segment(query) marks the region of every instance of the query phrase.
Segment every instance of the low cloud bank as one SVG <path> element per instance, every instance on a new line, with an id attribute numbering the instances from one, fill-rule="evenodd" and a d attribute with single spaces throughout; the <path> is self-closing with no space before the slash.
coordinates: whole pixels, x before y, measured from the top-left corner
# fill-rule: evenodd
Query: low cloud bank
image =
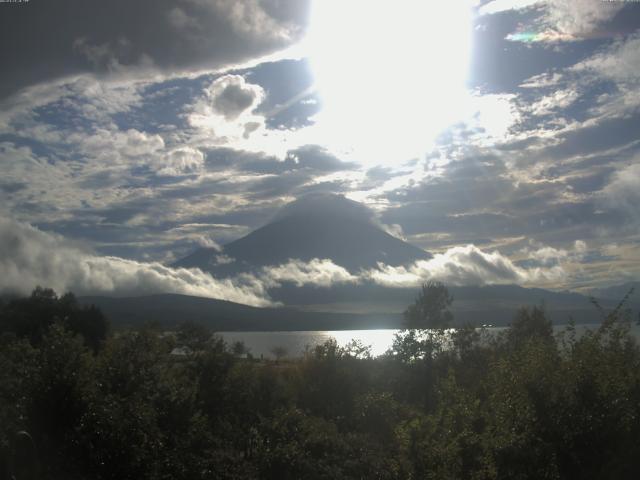
<path id="1" fill-rule="evenodd" d="M 28 225 L 9 220 L 0 219 L 0 292 L 28 293 L 37 285 L 50 287 L 59 292 L 72 291 L 79 295 L 97 294 L 134 296 L 155 293 L 174 293 L 215 298 L 257 306 L 268 306 L 274 304 L 267 296 L 263 283 L 250 276 L 219 280 L 197 269 L 170 268 L 158 263 L 145 263 L 114 257 L 96 255 L 58 235 L 47 233 Z"/>
<path id="2" fill-rule="evenodd" d="M 564 269 L 558 265 L 547 268 L 540 267 L 530 268 L 525 268 L 515 265 L 510 259 L 496 251 L 492 252 L 485 252 L 473 245 L 452 247 L 446 252 L 434 255 L 432 259 L 418 261 L 407 267 L 402 266 L 396 267 L 378 264 L 378 268 L 363 272 L 361 276 L 381 285 L 392 287 L 410 287 L 419 285 L 427 280 L 437 280 L 449 285 L 461 286 L 466 285 L 521 284 L 536 284 L 554 281 L 559 281 L 567 277 Z"/>
<path id="3" fill-rule="evenodd" d="M 517 265 L 511 260 L 497 251 L 486 252 L 473 245 L 454 247 L 427 260 L 419 260 L 407 266 L 391 266 L 379 262 L 376 268 L 361 271 L 354 275 L 329 260 L 315 259 L 307 263 L 296 260 L 278 266 L 262 268 L 259 278 L 270 288 L 286 283 L 291 283 L 297 286 L 312 285 L 327 287 L 338 284 L 359 284 L 372 283 L 387 287 L 398 288 L 414 288 L 429 280 L 437 280 L 449 285 L 461 286 L 468 285 L 514 284 L 531 285 L 560 282 L 567 279 L 568 274 L 560 263 L 546 264 L 539 264 L 529 268 Z"/>
<path id="4" fill-rule="evenodd" d="M 270 287 L 277 287 L 284 283 L 291 283 L 297 286 L 313 285 L 321 287 L 329 287 L 335 284 L 350 283 L 358 283 L 360 280 L 358 276 L 352 275 L 349 271 L 327 259 L 313 259 L 307 263 L 300 260 L 292 260 L 285 264 L 277 266 L 263 268 L 260 277 Z"/>
<path id="5" fill-rule="evenodd" d="M 0 223 L 0 292 L 28 293 L 37 285 L 50 287 L 59 292 L 72 291 L 79 295 L 100 294 L 118 296 L 132 296 L 159 293 L 175 293 L 220 299 L 259 307 L 276 305 L 268 295 L 268 290 L 288 283 L 298 286 L 312 285 L 322 287 L 345 284 L 364 284 L 371 283 L 394 288 L 413 288 L 428 280 L 438 280 L 450 285 L 533 284 L 562 281 L 568 275 L 560 264 L 530 268 L 520 267 L 498 252 L 485 252 L 472 245 L 451 248 L 429 260 L 418 261 L 408 266 L 395 267 L 380 263 L 376 268 L 353 273 L 327 259 L 314 259 L 308 262 L 293 260 L 281 265 L 264 267 L 254 274 L 242 274 L 229 278 L 219 279 L 198 269 L 170 268 L 158 263 L 146 263 L 110 256 L 100 256 L 58 235 L 42 231 L 29 225 L 4 219 Z"/>

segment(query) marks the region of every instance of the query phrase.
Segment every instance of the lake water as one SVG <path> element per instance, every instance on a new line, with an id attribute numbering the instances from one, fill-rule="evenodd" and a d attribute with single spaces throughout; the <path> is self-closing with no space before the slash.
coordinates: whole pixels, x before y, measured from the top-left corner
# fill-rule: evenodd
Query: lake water
<path id="1" fill-rule="evenodd" d="M 298 357 L 303 355 L 306 349 L 319 345 L 332 338 L 336 340 L 339 346 L 345 346 L 352 340 L 357 340 L 370 347 L 372 355 L 378 356 L 386 352 L 392 345 L 394 334 L 400 330 L 394 329 L 380 329 L 376 330 L 313 331 L 260 332 L 217 332 L 228 344 L 238 341 L 242 341 L 254 357 L 273 358 L 272 350 L 277 347 L 283 347 L 286 351 L 288 357 Z M 640 326 L 634 325 L 631 330 L 635 337 L 640 341 Z M 583 331 L 589 328 L 594 329 L 599 325 L 577 325 L 578 332 Z M 497 333 L 507 327 L 489 327 L 488 331 Z M 566 326 L 557 326 L 553 328 L 557 332 L 562 331 Z"/>

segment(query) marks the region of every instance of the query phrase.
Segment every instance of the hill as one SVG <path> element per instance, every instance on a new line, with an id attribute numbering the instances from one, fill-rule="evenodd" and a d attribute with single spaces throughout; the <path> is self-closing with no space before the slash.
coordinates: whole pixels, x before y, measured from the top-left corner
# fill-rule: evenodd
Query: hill
<path id="1" fill-rule="evenodd" d="M 175 263 L 175 267 L 198 268 L 219 276 L 227 276 L 256 269 L 265 266 L 283 264 L 292 258 L 307 261 L 317 258 L 328 259 L 352 272 L 365 268 L 373 268 L 379 262 L 394 266 L 407 265 L 417 260 L 432 258 L 429 253 L 389 234 L 373 221 L 371 214 L 365 207 L 343 197 L 331 195 L 319 195 L 304 198 L 289 205 L 278 214 L 274 220 L 244 237 L 223 246 L 221 251 L 213 248 L 202 248 Z"/>
<path id="2" fill-rule="evenodd" d="M 290 306 L 271 308 L 259 308 L 214 299 L 172 294 L 165 294 L 123 298 L 101 297 L 80 297 L 79 302 L 86 305 L 93 304 L 99 307 L 116 327 L 139 326 L 147 322 L 155 322 L 164 327 L 172 327 L 184 321 L 198 322 L 216 331 L 286 331 L 402 328 L 402 312 L 414 299 L 417 291 L 410 289 L 381 289 L 371 290 L 339 291 L 332 295 L 331 290 L 315 289 L 328 297 L 326 303 L 311 303 L 320 299 L 310 294 L 308 289 L 301 289 L 302 294 L 296 297 L 304 299 L 304 292 L 308 294 L 306 303 Z M 459 325 L 466 324 L 504 326 L 509 325 L 521 307 L 544 304 L 550 319 L 556 324 L 564 324 L 572 317 L 577 323 L 598 323 L 601 319 L 598 312 L 584 295 L 567 292 L 552 292 L 540 289 L 529 289 L 516 286 L 487 286 L 483 287 L 452 287 L 454 324 Z M 609 309 L 615 307 L 615 302 L 605 301 L 602 305 Z"/>

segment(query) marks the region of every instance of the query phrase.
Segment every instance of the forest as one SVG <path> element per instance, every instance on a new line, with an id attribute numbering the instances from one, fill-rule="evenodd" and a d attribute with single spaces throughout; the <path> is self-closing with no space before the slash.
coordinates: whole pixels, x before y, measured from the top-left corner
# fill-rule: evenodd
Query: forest
<path id="1" fill-rule="evenodd" d="M 241 344 L 229 345 L 202 326 L 184 322 L 170 335 L 151 321 L 137 329 L 111 330 L 105 316 L 95 307 L 80 306 L 72 293 L 59 296 L 51 290 L 38 288 L 29 297 L 4 300 L 0 305 L 0 480 L 9 479 L 625 479 L 637 478 L 640 467 L 640 347 L 631 333 L 633 319 L 622 303 L 613 311 L 602 311 L 602 323 L 583 334 L 571 323 L 557 335 L 541 306 L 523 307 L 506 330 L 498 334 L 471 327 L 450 328 L 452 299 L 442 284 L 425 285 L 405 314 L 406 324 L 387 353 L 373 359 L 367 346 L 354 342 L 343 348 L 331 341 L 309 349 L 302 358 L 255 359 Z"/>

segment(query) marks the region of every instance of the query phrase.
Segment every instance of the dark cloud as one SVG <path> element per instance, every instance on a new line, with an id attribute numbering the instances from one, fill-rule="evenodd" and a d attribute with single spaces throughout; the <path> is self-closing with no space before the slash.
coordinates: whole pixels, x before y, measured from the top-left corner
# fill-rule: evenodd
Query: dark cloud
<path id="1" fill-rule="evenodd" d="M 226 148 L 209 149 L 206 156 L 206 166 L 213 171 L 231 169 L 241 172 L 249 172 L 259 174 L 284 174 L 288 172 L 301 171 L 297 175 L 311 177 L 319 174 L 353 170 L 358 168 L 357 164 L 343 161 L 330 153 L 323 147 L 316 145 L 306 145 L 287 152 L 284 160 L 265 154 L 242 151 Z"/>
<path id="2" fill-rule="evenodd" d="M 206 68 L 217 68 L 250 60 L 288 46 L 301 37 L 307 20 L 309 1 L 211 0 L 115 0 L 108 2 L 97 0 L 32 0 L 19 5 L 3 5 L 0 17 L 0 58 L 4 69 L 0 84 L 0 98 L 24 86 L 66 75 L 89 71 L 115 74 L 138 70 L 159 70 L 168 72 Z"/>
<path id="3" fill-rule="evenodd" d="M 414 185 L 391 192 L 386 196 L 391 200 L 406 203 L 418 202 L 431 211 L 443 214 L 468 212 L 478 206 L 485 208 L 498 202 L 500 198 L 513 189 L 512 182 L 503 175 L 507 172 L 504 162 L 497 157 L 489 155 L 476 155 L 470 154 L 467 158 L 450 162 L 447 166 L 443 176 L 427 180 Z"/>
<path id="4" fill-rule="evenodd" d="M 424 248 L 429 249 L 466 243 L 499 242 L 503 239 L 527 238 L 554 244 L 562 244 L 580 239 L 602 241 L 599 237 L 611 235 L 628 225 L 628 218 L 623 211 L 631 202 L 629 193 L 618 196 L 612 192 L 629 192 L 637 181 L 631 169 L 626 175 L 610 173 L 619 169 L 603 166 L 603 159 L 582 165 L 578 162 L 572 162 L 571 167 L 551 167 L 535 175 L 523 173 L 516 176 L 516 169 L 507 167 L 508 154 L 498 152 L 490 154 L 467 149 L 466 155 L 445 165 L 437 176 L 380 195 L 391 204 L 382 214 L 381 219 L 386 224 L 399 224 L 405 233 Z M 605 197 L 617 200 L 600 201 L 598 191 L 603 188 L 609 194 Z"/>
<path id="5" fill-rule="evenodd" d="M 289 151 L 286 158 L 285 163 L 294 168 L 302 168 L 320 172 L 332 172 L 356 169 L 358 164 L 342 161 L 322 147 L 317 145 L 306 145 Z"/>
<path id="6" fill-rule="evenodd" d="M 511 42 L 506 38 L 524 24 L 534 21 L 541 13 L 537 11 L 516 12 L 512 11 L 500 15 L 480 17 L 473 35 L 473 49 L 470 70 L 470 84 L 487 92 L 513 92 L 522 81 L 543 71 L 568 67 L 585 57 L 597 45 L 603 45 L 608 40 L 602 39 L 590 42 L 568 45 L 561 49 L 555 49 L 541 45 L 535 48 L 528 44 Z"/>

